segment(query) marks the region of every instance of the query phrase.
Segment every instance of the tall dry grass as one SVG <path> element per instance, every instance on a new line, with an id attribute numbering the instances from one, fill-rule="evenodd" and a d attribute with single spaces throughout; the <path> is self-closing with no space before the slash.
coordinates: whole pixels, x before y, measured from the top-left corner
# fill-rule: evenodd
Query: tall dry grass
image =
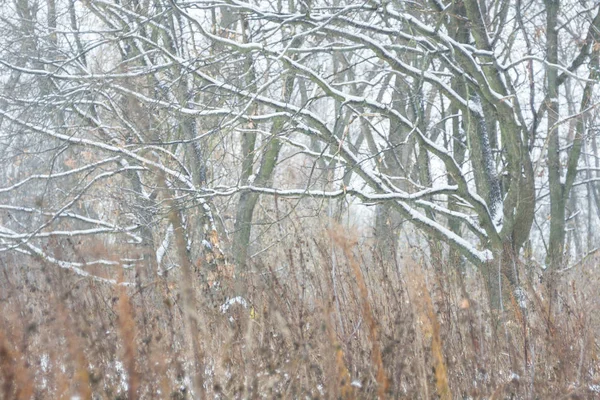
<path id="1" fill-rule="evenodd" d="M 489 308 L 482 277 L 476 270 L 450 262 L 442 250 L 438 259 L 428 259 L 415 252 L 403 254 L 399 263 L 387 261 L 374 245 L 339 227 L 316 234 L 301 229 L 286 242 L 252 259 L 247 273 L 236 278 L 227 273 L 208 282 L 203 274 L 173 269 L 170 273 L 144 281 L 139 270 L 95 270 L 102 275 L 121 275 L 122 281 L 137 282 L 133 287 L 111 286 L 81 278 L 42 263 L 15 257 L 3 259 L 0 283 L 0 398 L 5 399 L 272 399 L 402 399 L 547 399 L 600 397 L 598 346 L 598 284 L 594 261 L 559 275 L 556 308 L 550 308 L 535 266 L 519 265 L 524 298 L 511 295 L 500 320 Z M 226 301 L 238 295 L 241 287 L 245 301 Z"/>

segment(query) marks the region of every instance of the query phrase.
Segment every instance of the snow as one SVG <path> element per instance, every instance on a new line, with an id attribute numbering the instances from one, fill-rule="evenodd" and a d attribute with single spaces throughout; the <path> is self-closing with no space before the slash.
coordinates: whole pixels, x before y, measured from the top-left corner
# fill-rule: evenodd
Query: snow
<path id="1" fill-rule="evenodd" d="M 517 301 L 520 307 L 523 309 L 527 308 L 527 297 L 526 292 L 524 288 L 520 286 L 517 286 L 514 290 L 514 294 Z"/>
<path id="2" fill-rule="evenodd" d="M 115 362 L 114 360 L 115 370 L 120 377 L 120 385 L 123 392 L 127 392 L 128 388 L 129 388 L 128 383 L 128 379 L 127 372 L 124 367 L 122 362 L 118 360 L 116 360 Z"/>
<path id="3" fill-rule="evenodd" d="M 473 96 L 469 101 L 469 106 L 470 110 L 475 111 L 475 114 L 480 115 L 484 115 L 484 113 L 481 102 L 479 96 Z"/>
<path id="4" fill-rule="evenodd" d="M 565 185 L 566 181 L 566 175 L 562 174 L 559 177 L 560 184 L 563 186 Z"/>
<path id="5" fill-rule="evenodd" d="M 171 169 L 162 164 L 147 158 L 141 156 L 134 152 L 121 147 L 111 145 L 98 141 L 62 134 L 46 128 L 20 120 L 20 119 L 0 109 L 0 115 L 17 124 L 32 131 L 70 143 L 86 147 L 86 146 L 126 156 L 135 159 L 143 165 L 148 165 L 154 167 L 181 182 L 191 189 L 195 189 L 194 185 L 189 177 L 183 175 L 179 172 Z"/>
<path id="6" fill-rule="evenodd" d="M 98 277 L 93 275 L 82 269 L 85 266 L 98 264 L 119 266 L 121 263 L 107 260 L 96 260 L 90 263 L 66 262 L 68 261 L 59 260 L 46 254 L 43 250 L 35 246 L 28 241 L 24 240 L 17 245 L 21 245 L 28 250 L 18 249 L 15 246 L 14 250 L 19 250 L 28 254 L 34 254 L 40 257 L 49 263 L 54 264 L 62 268 L 67 269 L 83 277 L 89 278 L 97 282 L 105 283 L 113 285 L 131 286 L 134 284 L 127 282 L 118 282 L 117 280 Z M 0 233 L 16 235 L 16 233 L 4 227 L 0 226 Z"/>
<path id="7" fill-rule="evenodd" d="M 492 251 L 488 249 L 481 251 L 482 257 L 482 259 L 486 261 L 491 261 L 494 259 Z"/>
<path id="8" fill-rule="evenodd" d="M 503 204 L 503 202 L 499 199 L 498 198 L 496 202 L 491 208 L 491 212 L 493 216 L 493 217 L 492 221 L 496 230 L 496 232 L 500 233 L 502 231 L 504 219 Z"/>
<path id="9" fill-rule="evenodd" d="M 173 233 L 173 225 L 169 224 L 165 235 L 162 242 L 158 247 L 156 251 L 156 258 L 158 269 L 159 276 L 162 272 L 161 266 L 164 257 L 168 249 Z"/>
<path id="10" fill-rule="evenodd" d="M 33 180 L 46 180 L 60 178 L 69 176 L 75 174 L 93 169 L 105 164 L 117 161 L 121 157 L 112 157 L 92 164 L 88 164 L 82 167 L 58 173 L 48 174 L 43 174 L 31 175 L 24 179 L 10 186 L 0 188 L 0 193 L 12 191 L 20 187 Z M 131 167 L 128 169 L 141 170 L 145 169 L 141 167 Z"/>
<path id="11" fill-rule="evenodd" d="M 323 385 L 319 384 L 318 386 L 317 384 L 317 389 L 318 391 L 321 396 L 325 396 L 325 393 Z"/>
<path id="12" fill-rule="evenodd" d="M 471 260 L 480 263 L 485 263 L 493 259 L 493 253 L 489 250 L 480 251 L 468 241 L 437 222 L 426 217 L 419 212 L 402 203 L 397 203 L 403 208 L 406 213 L 412 217 L 414 223 L 416 222 L 418 227 L 427 231 L 437 232 L 445 237 L 447 241 L 453 243 L 458 248 L 462 249 Z"/>
<path id="13" fill-rule="evenodd" d="M 232 305 L 239 304 L 246 308 L 248 307 L 248 303 L 243 297 L 239 296 L 228 299 L 226 302 L 221 305 L 220 309 L 223 314 L 227 312 Z"/>

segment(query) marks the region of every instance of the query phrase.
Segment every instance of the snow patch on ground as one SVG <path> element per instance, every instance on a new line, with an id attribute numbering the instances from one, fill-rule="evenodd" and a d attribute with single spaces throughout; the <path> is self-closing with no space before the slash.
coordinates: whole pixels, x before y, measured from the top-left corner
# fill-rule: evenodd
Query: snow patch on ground
<path id="1" fill-rule="evenodd" d="M 248 307 L 248 303 L 243 297 L 239 296 L 235 297 L 227 300 L 220 308 L 222 313 L 226 313 L 232 305 L 237 304 L 239 304 L 246 308 Z"/>

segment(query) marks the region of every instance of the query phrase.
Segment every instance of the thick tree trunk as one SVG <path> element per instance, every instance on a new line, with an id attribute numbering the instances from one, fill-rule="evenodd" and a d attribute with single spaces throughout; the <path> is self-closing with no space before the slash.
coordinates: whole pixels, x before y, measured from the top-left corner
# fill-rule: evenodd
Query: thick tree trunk
<path id="1" fill-rule="evenodd" d="M 519 300 L 517 290 L 519 287 L 519 280 L 517 264 L 518 255 L 515 252 L 512 243 L 505 243 L 504 247 L 494 251 L 495 257 L 481 268 L 481 271 L 486 283 L 491 310 L 510 310 L 515 306 L 515 302 L 518 307 Z"/>

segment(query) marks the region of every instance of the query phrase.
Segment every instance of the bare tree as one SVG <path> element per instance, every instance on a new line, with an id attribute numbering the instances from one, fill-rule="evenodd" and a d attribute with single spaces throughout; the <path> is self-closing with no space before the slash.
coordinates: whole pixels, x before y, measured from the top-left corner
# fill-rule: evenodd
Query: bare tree
<path id="1" fill-rule="evenodd" d="M 89 264 L 144 265 L 151 271 L 164 271 L 174 244 L 171 208 L 179 210 L 189 260 L 225 264 L 228 251 L 240 274 L 246 270 L 253 243 L 258 244 L 257 206 L 264 195 L 310 201 L 339 199 L 376 207 L 374 225 L 392 261 L 404 220 L 425 234 L 429 250 L 441 254 L 446 250 L 477 266 L 486 275 L 493 303 L 499 305 L 503 280 L 511 290 L 520 284 L 516 262 L 526 244 L 555 271 L 564 266 L 569 252 L 588 253 L 593 247 L 572 236 L 580 250 L 569 250 L 565 231 L 578 206 L 587 216 L 578 220 L 588 230 L 597 225 L 597 131 L 596 126 L 599 8 L 587 0 L 569 4 L 515 1 L 345 2 L 249 2 L 230 0 L 179 2 L 46 2 L 43 6 L 18 0 L 7 8 L 2 24 L 1 61 L 3 84 L 0 113 L 5 162 L 3 167 L 2 208 L 8 212 L 1 223 L 3 250 L 35 255 L 84 275 Z M 80 260 L 48 254 L 43 243 L 49 239 L 108 235 L 121 235 L 143 254 L 139 260 Z M 302 177 L 284 177 L 294 166 L 302 165 Z M 592 150 L 581 157 L 588 140 Z M 532 234 L 534 220 L 540 229 Z"/>

